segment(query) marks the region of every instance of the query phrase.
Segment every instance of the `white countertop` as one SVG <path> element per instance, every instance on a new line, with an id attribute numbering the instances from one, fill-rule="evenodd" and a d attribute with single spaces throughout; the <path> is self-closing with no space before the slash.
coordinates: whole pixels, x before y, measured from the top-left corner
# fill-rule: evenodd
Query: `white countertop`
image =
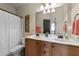
<path id="1" fill-rule="evenodd" d="M 41 34 L 41 35 L 37 37 L 38 36 L 34 35 L 27 36 L 24 38 L 30 38 L 34 40 L 38 40 L 50 42 L 58 43 L 67 45 L 78 46 L 79 48 L 79 40 L 77 38 L 77 40 L 69 38 L 70 39 L 62 39 L 57 37 L 57 35 L 50 35 L 47 37 L 46 38 L 44 34 Z"/>

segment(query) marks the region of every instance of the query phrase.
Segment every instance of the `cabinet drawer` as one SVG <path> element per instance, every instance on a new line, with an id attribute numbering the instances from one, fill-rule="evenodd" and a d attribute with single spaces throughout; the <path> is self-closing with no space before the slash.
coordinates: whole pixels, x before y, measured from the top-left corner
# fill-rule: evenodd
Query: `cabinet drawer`
<path id="1" fill-rule="evenodd" d="M 29 46 L 30 45 L 35 46 L 39 45 L 39 42 L 36 40 L 30 39 L 26 39 L 25 42 L 26 47 L 28 45 Z"/>
<path id="2" fill-rule="evenodd" d="M 44 56 L 50 56 L 51 54 L 51 49 L 49 48 L 43 48 L 41 52 L 41 55 Z"/>
<path id="3" fill-rule="evenodd" d="M 51 45 L 49 42 L 41 41 L 39 45 L 42 47 L 48 48 L 52 46 Z"/>

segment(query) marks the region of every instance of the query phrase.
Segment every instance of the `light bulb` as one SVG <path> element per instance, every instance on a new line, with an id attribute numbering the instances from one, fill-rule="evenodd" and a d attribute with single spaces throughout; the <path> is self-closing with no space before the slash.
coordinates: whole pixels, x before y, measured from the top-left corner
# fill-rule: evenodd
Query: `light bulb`
<path id="1" fill-rule="evenodd" d="M 56 9 L 52 8 L 51 12 L 55 12 L 55 10 Z"/>
<path id="2" fill-rule="evenodd" d="M 47 13 L 50 13 L 50 10 L 48 8 Z"/>
<path id="3" fill-rule="evenodd" d="M 40 8 L 42 11 L 44 8 L 43 3 Z"/>
<path id="4" fill-rule="evenodd" d="M 43 14 L 46 14 L 46 11 L 44 9 Z"/>
<path id="5" fill-rule="evenodd" d="M 48 8 L 49 6 L 49 4 L 47 2 L 45 8 Z"/>

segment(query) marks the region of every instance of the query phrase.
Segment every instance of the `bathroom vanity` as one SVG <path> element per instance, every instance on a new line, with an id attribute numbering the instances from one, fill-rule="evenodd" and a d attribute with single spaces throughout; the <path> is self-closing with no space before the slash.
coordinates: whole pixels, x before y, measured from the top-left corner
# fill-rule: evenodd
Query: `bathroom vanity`
<path id="1" fill-rule="evenodd" d="M 79 56 L 79 42 L 77 40 L 69 39 L 61 39 L 59 38 L 55 35 L 49 35 L 49 37 L 44 37 L 46 36 L 41 35 L 38 37 L 35 35 L 32 35 L 25 37 L 25 55 L 28 56 Z"/>

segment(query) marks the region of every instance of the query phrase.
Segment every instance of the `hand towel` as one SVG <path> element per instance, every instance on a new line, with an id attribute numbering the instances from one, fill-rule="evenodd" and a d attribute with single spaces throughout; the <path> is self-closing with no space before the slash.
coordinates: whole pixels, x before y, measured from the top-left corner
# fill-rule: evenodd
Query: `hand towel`
<path id="1" fill-rule="evenodd" d="M 40 26 L 36 26 L 36 33 L 41 33 L 41 27 Z"/>
<path id="2" fill-rule="evenodd" d="M 75 20 L 74 21 L 73 23 L 72 34 L 79 35 L 79 19 Z"/>

